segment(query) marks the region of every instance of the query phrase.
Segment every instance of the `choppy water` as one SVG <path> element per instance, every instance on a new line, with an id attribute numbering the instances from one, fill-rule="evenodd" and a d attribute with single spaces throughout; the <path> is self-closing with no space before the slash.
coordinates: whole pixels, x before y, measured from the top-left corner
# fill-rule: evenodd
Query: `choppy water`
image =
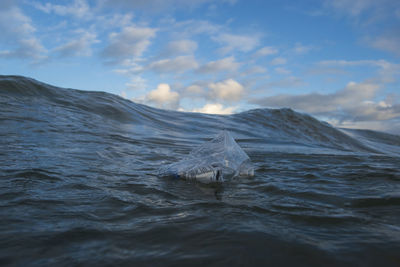
<path id="1" fill-rule="evenodd" d="M 0 76 L 0 265 L 149 265 L 229 265 L 354 266 L 400 266 L 400 136 L 369 131 L 336 129 L 307 115 L 284 109 L 277 110 L 261 109 L 228 116 L 209 115 L 159 110 L 130 102 L 114 95 L 57 88 L 23 77 Z M 255 177 L 229 180 L 219 185 L 207 185 L 181 180 L 156 177 L 158 167 L 179 160 L 201 143 L 210 139 L 222 129 L 228 129 L 256 166 Z"/>

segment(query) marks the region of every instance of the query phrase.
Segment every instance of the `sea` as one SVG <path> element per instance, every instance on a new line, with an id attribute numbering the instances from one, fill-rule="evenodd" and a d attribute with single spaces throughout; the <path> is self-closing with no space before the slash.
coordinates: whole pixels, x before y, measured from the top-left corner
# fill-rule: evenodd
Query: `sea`
<path id="1" fill-rule="evenodd" d="M 400 136 L 376 131 L 341 129 L 302 113 L 287 109 L 256 109 L 232 115 L 216 115 L 162 110 L 136 103 L 109 93 L 59 88 L 22 76 L 0 76 L 0 266 L 367 266 L 400 266 Z M 253 177 L 233 177 L 220 183 L 204 184 L 196 181 L 156 176 L 161 167 L 181 160 L 195 148 L 215 137 L 222 130 L 228 131 L 249 157 L 255 168 Z"/>

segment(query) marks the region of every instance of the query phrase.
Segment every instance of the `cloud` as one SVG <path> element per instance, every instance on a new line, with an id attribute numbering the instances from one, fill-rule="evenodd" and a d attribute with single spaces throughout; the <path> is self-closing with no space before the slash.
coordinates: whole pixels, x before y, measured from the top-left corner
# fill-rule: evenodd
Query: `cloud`
<path id="1" fill-rule="evenodd" d="M 344 15 L 355 21 L 357 26 L 367 26 L 370 32 L 372 28 L 379 31 L 386 28 L 388 24 L 384 25 L 378 25 L 381 23 L 386 22 L 392 25 L 398 19 L 399 5 L 398 0 L 382 0 L 378 1 L 372 0 L 354 0 L 350 1 L 346 0 L 325 0 L 323 3 L 323 7 L 328 14 L 334 12 L 334 14 Z M 379 27 L 372 27 L 377 26 Z"/>
<path id="2" fill-rule="evenodd" d="M 74 2 L 69 5 L 61 5 L 49 3 L 50 2 L 43 4 L 38 2 L 34 2 L 33 5 L 36 8 L 48 14 L 53 13 L 54 13 L 61 16 L 68 16 L 68 15 L 76 17 L 81 19 L 85 18 L 86 19 L 91 17 L 92 16 L 92 12 L 90 11 L 90 7 L 86 1 L 84 0 L 75 0 Z"/>
<path id="3" fill-rule="evenodd" d="M 212 61 L 200 67 L 198 70 L 199 73 L 216 73 L 225 71 L 229 71 L 231 72 L 235 71 L 239 68 L 240 64 L 241 63 L 235 62 L 235 58 L 232 56 L 230 57 L 224 58 L 220 60 L 214 61 Z"/>
<path id="4" fill-rule="evenodd" d="M 308 45 L 309 46 L 303 45 L 300 43 L 296 43 L 295 47 L 293 48 L 293 52 L 297 54 L 305 54 L 314 49 L 314 46 Z"/>
<path id="5" fill-rule="evenodd" d="M 179 105 L 180 97 L 178 93 L 171 90 L 170 86 L 167 84 L 159 84 L 156 89 L 149 92 L 145 97 L 146 101 L 153 103 L 158 107 L 168 109 L 177 109 Z"/>
<path id="6" fill-rule="evenodd" d="M 284 75 L 292 73 L 290 72 L 292 71 L 285 69 L 287 68 L 280 67 L 278 67 L 274 69 L 276 73 Z"/>
<path id="7" fill-rule="evenodd" d="M 278 49 L 275 48 L 270 46 L 266 46 L 262 48 L 255 52 L 254 57 L 260 57 L 272 55 L 277 54 L 279 52 Z"/>
<path id="8" fill-rule="evenodd" d="M 177 40 L 169 43 L 163 52 L 161 52 L 161 56 L 169 57 L 170 56 L 174 56 L 182 54 L 190 54 L 194 53 L 198 46 L 196 42 L 191 40 Z"/>
<path id="9" fill-rule="evenodd" d="M 272 65 L 283 65 L 287 63 L 287 60 L 285 58 L 281 57 L 277 57 L 273 59 L 270 63 Z"/>
<path id="10" fill-rule="evenodd" d="M 306 83 L 301 78 L 294 76 L 289 76 L 282 79 L 269 82 L 265 84 L 264 83 L 264 88 L 266 89 L 273 88 L 271 89 L 282 88 L 290 88 L 303 86 Z"/>
<path id="11" fill-rule="evenodd" d="M 134 0 L 136 1 L 128 0 L 104 0 L 100 3 L 105 7 L 130 9 L 135 11 L 139 9 L 154 13 L 173 11 L 177 9 L 193 9 L 205 4 L 214 2 L 214 0 L 193 0 L 189 1 L 185 0 Z M 222 3 L 234 4 L 237 1 L 231 0 L 221 0 Z"/>
<path id="12" fill-rule="evenodd" d="M 351 82 L 343 89 L 333 94 L 323 94 L 315 93 L 300 95 L 278 95 L 251 101 L 263 106 L 278 107 L 288 107 L 297 109 L 314 114 L 333 112 L 339 109 L 347 108 L 353 106 L 354 102 L 360 102 L 371 99 L 375 94 L 379 88 L 379 86 L 375 84 L 367 84 L 369 83 L 359 84 Z"/>
<path id="13" fill-rule="evenodd" d="M 400 131 L 400 119 L 390 119 L 392 120 L 378 121 L 346 121 L 328 120 L 329 123 L 337 127 L 340 127 L 354 129 L 368 129 L 378 131 L 382 131 L 390 133 L 397 135 L 399 135 Z"/>
<path id="14" fill-rule="evenodd" d="M 15 0 L 3 0 L 1 1 L 0 2 L 0 9 L 4 9 L 9 8 L 15 5 Z"/>
<path id="15" fill-rule="evenodd" d="M 204 94 L 204 90 L 203 87 L 197 84 L 192 84 L 194 85 L 191 85 L 185 88 L 185 93 L 189 95 L 200 95 Z"/>
<path id="16" fill-rule="evenodd" d="M 114 63 L 119 62 L 126 58 L 136 57 L 140 57 L 150 44 L 150 39 L 156 35 L 156 29 L 147 27 L 126 26 L 119 33 L 114 32 L 109 35 L 109 43 L 103 50 L 102 54 L 105 58 L 109 59 Z"/>
<path id="17" fill-rule="evenodd" d="M 161 73 L 181 73 L 194 69 L 198 67 L 198 63 L 197 62 L 193 56 L 181 56 L 171 59 L 165 59 L 153 62 L 149 64 L 146 68 L 146 69 Z"/>
<path id="18" fill-rule="evenodd" d="M 36 30 L 30 18 L 24 14 L 18 7 L 14 6 L 12 1 L 6 1 L 0 11 L 0 40 L 6 48 L 0 51 L 0 57 L 13 58 L 28 58 L 36 61 L 46 59 L 45 55 L 47 51 L 36 36 L 34 34 Z"/>
<path id="19" fill-rule="evenodd" d="M 228 115 L 233 113 L 235 109 L 235 107 L 228 107 L 224 108 L 222 104 L 216 103 L 212 104 L 207 104 L 204 106 L 200 108 L 196 108 L 191 111 L 193 112 L 197 112 L 202 113 L 213 114 Z"/>
<path id="20" fill-rule="evenodd" d="M 372 66 L 376 66 L 383 67 L 388 64 L 388 62 L 384 60 L 357 60 L 353 61 L 345 60 L 325 60 L 323 61 L 319 61 L 318 64 L 320 66 L 337 66 L 341 67 L 356 66 L 367 65 Z"/>
<path id="21" fill-rule="evenodd" d="M 187 20 L 178 22 L 171 18 L 167 20 L 161 22 L 163 23 L 161 24 L 168 25 L 165 29 L 171 31 L 171 35 L 176 39 L 186 39 L 198 35 L 207 35 L 207 37 L 211 35 L 215 35 L 219 33 L 223 27 L 219 25 L 211 23 L 210 21 L 204 20 Z"/>
<path id="22" fill-rule="evenodd" d="M 377 4 L 377 1 L 371 0 L 354 0 L 350 1 L 346 0 L 325 0 L 325 5 L 329 8 L 333 8 L 340 11 L 348 14 L 354 16 L 359 15 L 363 12 L 375 5 Z"/>
<path id="23" fill-rule="evenodd" d="M 223 81 L 215 83 L 211 83 L 207 86 L 210 88 L 210 93 L 211 97 L 219 99 L 224 101 L 231 102 L 235 102 L 241 100 L 241 99 L 244 94 L 244 88 L 241 84 L 236 81 L 232 79 L 228 79 Z"/>
<path id="24" fill-rule="evenodd" d="M 267 72 L 267 69 L 261 66 L 255 65 L 253 65 L 253 66 L 247 69 L 243 72 L 240 73 L 244 75 L 243 76 L 259 74 L 263 74 Z"/>
<path id="25" fill-rule="evenodd" d="M 400 31 L 395 31 L 394 33 L 382 35 L 375 37 L 371 38 L 368 42 L 372 47 L 383 51 L 389 52 L 397 56 L 400 56 Z"/>
<path id="26" fill-rule="evenodd" d="M 325 61 L 321 61 L 317 63 L 317 68 L 320 70 L 326 69 L 328 70 L 332 67 L 341 67 L 339 68 L 366 66 L 374 67 L 378 68 L 378 74 L 375 80 L 379 80 L 382 83 L 386 83 L 395 81 L 400 73 L 400 64 L 396 64 L 389 62 L 385 60 L 358 60 L 354 61 L 342 60 L 327 60 Z"/>
<path id="27" fill-rule="evenodd" d="M 361 83 L 349 82 L 345 88 L 334 93 L 328 94 L 313 93 L 300 95 L 279 95 L 267 97 L 260 99 L 254 99 L 250 102 L 263 106 L 270 107 L 288 107 L 316 115 L 326 116 L 341 121 L 358 121 L 381 120 L 389 120 L 400 116 L 400 104 L 393 100 L 388 99 L 379 101 L 373 100 L 381 88 L 379 84 L 366 81 Z"/>
<path id="28" fill-rule="evenodd" d="M 58 54 L 63 57 L 74 56 L 91 56 L 92 54 L 91 45 L 100 41 L 97 38 L 96 34 L 91 33 L 83 30 L 79 30 L 75 32 L 78 34 L 78 38 L 70 41 L 63 45 L 57 47 L 53 50 Z"/>
<path id="29" fill-rule="evenodd" d="M 41 60 L 46 58 L 42 55 L 47 51 L 40 43 L 36 38 L 31 38 L 29 39 L 23 39 L 18 41 L 18 45 L 16 49 L 14 50 L 4 50 L 0 51 L 0 57 L 7 58 L 28 58 L 36 60 Z"/>
<path id="30" fill-rule="evenodd" d="M 248 52 L 252 50 L 259 45 L 259 37 L 255 35 L 249 36 L 251 35 L 242 35 L 228 34 L 224 33 L 216 36 L 212 37 L 213 40 L 223 45 L 225 47 L 221 48 L 221 53 L 225 54 L 233 51 Z"/>
<path id="31" fill-rule="evenodd" d="M 127 83 L 126 84 L 128 90 L 132 90 L 134 91 L 138 90 L 142 90 L 146 89 L 147 85 L 147 81 L 143 78 L 140 76 L 137 75 L 135 76 L 130 77 L 130 81 Z"/>

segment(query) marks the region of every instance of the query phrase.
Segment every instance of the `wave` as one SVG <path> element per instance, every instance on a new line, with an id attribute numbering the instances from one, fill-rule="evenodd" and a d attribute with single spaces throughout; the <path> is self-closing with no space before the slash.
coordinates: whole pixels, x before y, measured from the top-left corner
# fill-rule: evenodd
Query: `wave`
<path id="1" fill-rule="evenodd" d="M 162 110 L 133 102 L 115 95 L 103 92 L 93 92 L 61 88 L 46 84 L 33 79 L 20 76 L 0 76 L 0 101 L 3 106 L 1 111 L 5 119 L 46 121 L 51 123 L 56 119 L 70 119 L 70 123 L 78 123 L 89 129 L 95 127 L 89 123 L 95 118 L 101 118 L 111 125 L 115 122 L 130 128 L 131 133 L 143 136 L 143 142 L 149 137 L 161 141 L 163 137 L 178 142 L 201 142 L 223 129 L 230 130 L 241 145 L 250 149 L 261 149 L 273 152 L 279 151 L 299 153 L 381 153 L 399 156 L 400 136 L 368 130 L 352 130 L 336 128 L 307 114 L 297 112 L 287 108 L 279 109 L 256 109 L 232 115 L 216 115 Z M 12 112 L 17 108 L 32 112 L 21 112 L 18 116 Z"/>

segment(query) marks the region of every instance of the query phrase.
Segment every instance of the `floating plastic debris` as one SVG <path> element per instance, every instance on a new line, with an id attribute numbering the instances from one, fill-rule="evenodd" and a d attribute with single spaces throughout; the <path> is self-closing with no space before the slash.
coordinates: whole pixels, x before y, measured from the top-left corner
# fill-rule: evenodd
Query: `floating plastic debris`
<path id="1" fill-rule="evenodd" d="M 167 176 L 192 180 L 196 180 L 204 183 L 223 182 L 225 178 L 229 178 L 241 176 L 254 176 L 254 168 L 248 156 L 234 140 L 228 131 L 224 130 L 219 133 L 214 139 L 203 144 L 194 150 L 185 158 L 180 161 L 160 168 L 158 176 L 162 177 Z"/>

